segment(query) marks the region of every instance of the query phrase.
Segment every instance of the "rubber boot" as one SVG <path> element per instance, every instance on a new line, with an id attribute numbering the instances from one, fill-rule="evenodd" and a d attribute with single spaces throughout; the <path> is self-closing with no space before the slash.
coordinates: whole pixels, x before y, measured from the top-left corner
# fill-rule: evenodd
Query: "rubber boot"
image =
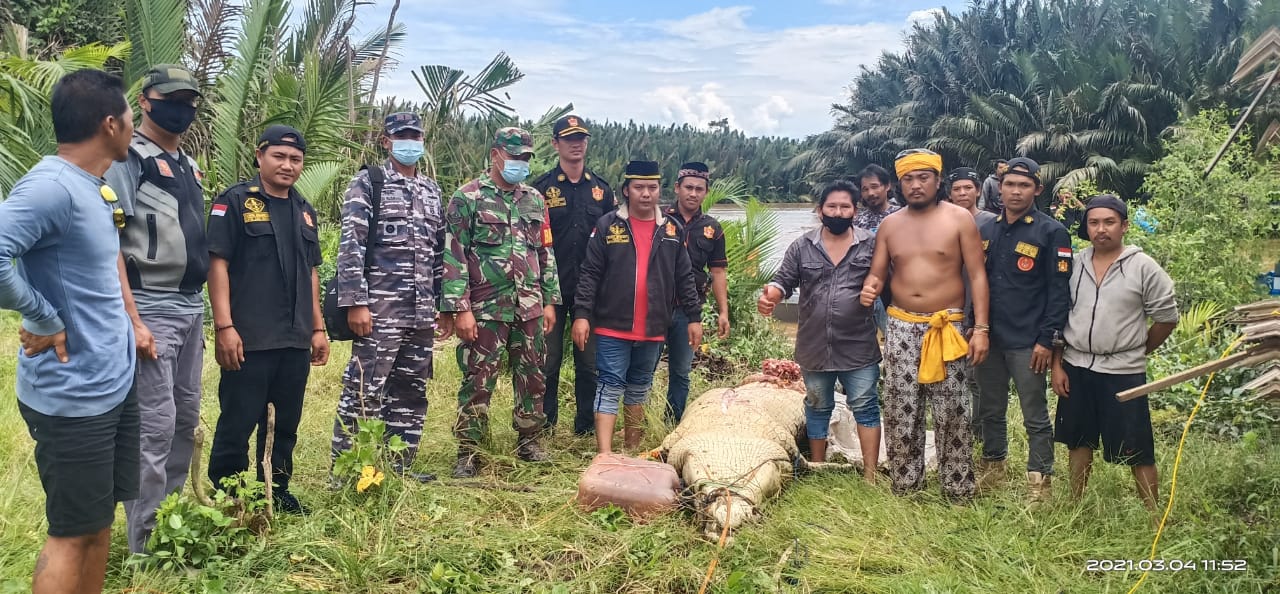
<path id="1" fill-rule="evenodd" d="M 624 450 L 628 452 L 633 452 L 638 449 L 645 436 L 644 419 L 644 409 L 643 405 L 624 405 Z"/>
<path id="2" fill-rule="evenodd" d="M 550 460 L 550 455 L 543 447 L 537 434 L 533 433 L 528 435 L 521 435 L 518 439 L 516 454 L 519 459 L 528 462 L 545 462 Z"/>

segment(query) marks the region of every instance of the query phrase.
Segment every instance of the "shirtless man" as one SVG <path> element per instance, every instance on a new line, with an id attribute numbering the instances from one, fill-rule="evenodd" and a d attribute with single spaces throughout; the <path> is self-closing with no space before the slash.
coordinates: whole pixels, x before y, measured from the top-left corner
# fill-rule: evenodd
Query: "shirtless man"
<path id="1" fill-rule="evenodd" d="M 939 200 L 942 160 L 935 152 L 914 148 L 899 154 L 895 166 L 908 207 L 886 218 L 879 228 L 871 269 L 859 299 L 869 307 L 883 289 L 891 266 L 891 299 L 885 345 L 885 435 L 893 492 L 900 495 L 924 488 L 925 400 L 932 404 L 943 494 L 958 502 L 972 498 L 975 488 L 970 420 L 972 404 L 966 379 L 971 365 L 981 363 L 988 351 L 988 289 L 981 242 L 973 216 L 963 208 Z M 974 332 L 967 344 L 961 333 L 965 300 L 965 271 L 972 291 L 975 321 Z"/>

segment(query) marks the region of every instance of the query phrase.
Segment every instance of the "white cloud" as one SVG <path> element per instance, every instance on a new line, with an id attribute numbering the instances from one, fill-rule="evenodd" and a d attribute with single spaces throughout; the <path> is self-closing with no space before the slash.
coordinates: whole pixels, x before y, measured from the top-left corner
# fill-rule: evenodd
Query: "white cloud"
<path id="1" fill-rule="evenodd" d="M 758 132 L 764 134 L 773 134 L 777 133 L 780 123 L 779 117 L 792 115 L 794 111 L 785 98 L 779 95 L 772 95 L 766 101 L 755 106 L 751 112 L 751 120 L 745 124 L 744 128 L 752 132 Z"/>
<path id="2" fill-rule="evenodd" d="M 400 53 L 400 68 L 385 75 L 380 93 L 420 101 L 421 93 L 409 72 L 424 64 L 446 64 L 474 74 L 499 51 L 506 50 L 527 77 L 509 90 L 512 104 L 522 117 L 537 118 L 552 106 L 573 102 L 576 112 L 591 119 L 651 123 L 687 123 L 704 128 L 709 121 L 728 117 L 731 125 L 749 134 L 776 134 L 800 137 L 830 128 L 830 105 L 845 100 L 849 83 L 861 65 L 872 65 L 883 51 L 901 49 L 904 29 L 918 19 L 931 18 L 934 9 L 913 11 L 906 20 L 857 24 L 827 24 L 767 30 L 751 23 L 751 6 L 719 7 L 674 20 L 613 20 L 570 14 L 562 9 L 562 0 L 510 0 L 510 18 L 538 18 L 513 37 L 494 33 L 500 19 L 477 20 L 476 4 L 491 5 L 494 0 L 474 0 L 466 5 L 438 0 L 426 0 L 401 13 L 410 34 Z M 869 0 L 823 0 L 851 4 Z"/>
<path id="3" fill-rule="evenodd" d="M 716 83 L 706 83 L 696 90 L 686 86 L 666 86 L 657 88 L 645 97 L 645 103 L 657 110 L 663 120 L 674 122 L 687 122 L 699 127 L 705 127 L 708 122 L 724 118 L 728 119 L 731 126 L 736 125 L 733 108 L 719 95 L 720 85 Z"/>
<path id="4" fill-rule="evenodd" d="M 943 13 L 942 8 L 936 7 L 927 9 L 913 11 L 909 13 L 906 19 L 908 26 L 915 25 L 927 25 L 933 22 L 935 17 Z"/>

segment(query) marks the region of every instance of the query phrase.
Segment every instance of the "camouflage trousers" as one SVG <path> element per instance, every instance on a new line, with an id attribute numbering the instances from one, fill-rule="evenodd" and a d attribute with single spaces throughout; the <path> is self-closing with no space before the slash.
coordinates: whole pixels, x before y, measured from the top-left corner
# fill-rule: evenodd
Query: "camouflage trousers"
<path id="1" fill-rule="evenodd" d="M 398 435 L 409 445 L 402 462 L 406 467 L 416 456 L 428 403 L 426 390 L 428 379 L 433 376 L 432 359 L 434 329 L 395 328 L 381 326 L 375 322 L 370 336 L 356 338 L 353 343 L 351 360 L 343 376 L 344 388 L 338 405 L 331 447 L 331 457 L 336 458 L 339 453 L 351 447 L 351 437 L 357 430 L 357 420 L 363 418 L 379 419 L 387 424 L 387 436 Z"/>
<path id="2" fill-rule="evenodd" d="M 462 343 L 458 348 L 457 360 L 463 373 L 463 380 L 458 393 L 458 418 L 453 431 L 461 443 L 477 443 L 487 436 L 490 401 L 497 382 L 504 346 L 510 363 L 514 396 L 513 428 L 522 435 L 530 435 L 540 430 L 545 422 L 542 399 L 545 386 L 541 367 L 545 358 L 545 343 L 542 328 L 543 319 L 539 318 L 522 322 L 505 322 L 489 320 L 477 320 L 477 339 L 470 344 Z"/>
<path id="3" fill-rule="evenodd" d="M 970 424 L 972 403 L 968 379 L 971 369 L 964 358 L 946 363 L 946 379 L 939 383 L 921 384 L 918 380 L 922 343 L 930 324 L 905 322 L 890 316 L 887 322 L 884 353 L 886 375 L 884 396 L 885 438 L 893 493 L 900 495 L 924 488 L 926 429 L 926 406 L 931 404 L 939 466 L 939 474 L 944 495 L 956 499 L 968 499 L 974 495 L 973 443 Z"/>

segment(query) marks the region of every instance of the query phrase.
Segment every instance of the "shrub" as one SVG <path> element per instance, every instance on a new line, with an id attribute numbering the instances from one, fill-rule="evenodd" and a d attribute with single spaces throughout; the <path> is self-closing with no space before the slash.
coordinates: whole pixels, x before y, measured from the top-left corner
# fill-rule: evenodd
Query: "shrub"
<path id="1" fill-rule="evenodd" d="M 1229 132 L 1226 111 L 1208 110 L 1190 118 L 1166 142 L 1166 155 L 1154 165 L 1143 187 L 1150 196 L 1147 208 L 1156 225 L 1155 233 L 1144 233 L 1135 225 L 1130 227 L 1130 237 L 1162 265 L 1174 279 L 1179 302 L 1185 304 L 1212 300 L 1225 305 L 1239 304 L 1257 295 L 1256 277 L 1260 272 L 1248 249 L 1269 228 L 1272 218 L 1270 207 L 1272 190 L 1280 184 L 1280 175 L 1253 155 L 1253 142 L 1246 133 L 1237 138 L 1209 177 L 1201 180 L 1203 170 Z"/>

